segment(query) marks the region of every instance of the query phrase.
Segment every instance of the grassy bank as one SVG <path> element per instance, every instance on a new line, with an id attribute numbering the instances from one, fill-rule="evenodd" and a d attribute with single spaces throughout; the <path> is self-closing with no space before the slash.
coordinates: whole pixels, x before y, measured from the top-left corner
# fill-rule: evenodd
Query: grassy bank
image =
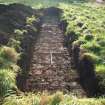
<path id="1" fill-rule="evenodd" d="M 104 6 L 94 5 L 80 4 L 82 5 L 64 5 L 62 3 L 60 7 L 63 11 L 62 20 L 66 20 L 68 25 L 66 30 L 66 34 L 67 36 L 70 32 L 74 32 L 76 36 L 76 38 L 73 44 L 80 44 L 80 49 L 84 49 L 84 54 L 88 56 L 89 57 L 91 57 L 95 64 L 95 67 L 96 73 L 100 75 L 103 79 L 102 83 L 105 85 L 104 83 L 105 77 L 105 55 L 104 57 L 105 51 L 105 20 L 104 22 L 105 16 L 105 8 Z"/>
<path id="2" fill-rule="evenodd" d="M 27 54 L 30 47 L 31 42 L 32 44 L 32 39 L 30 38 L 36 38 L 36 34 L 38 30 L 37 29 L 39 20 L 37 15 L 35 11 L 35 15 L 33 9 L 23 5 L 13 5 L 9 6 L 1 5 L 1 9 L 3 6 L 5 11 L 6 9 L 6 12 L 1 11 L 0 20 L 0 56 L 0 99 L 5 98 L 3 97 L 9 96 L 12 94 L 16 94 L 20 91 L 19 90 L 17 87 L 17 83 L 16 79 L 18 74 L 24 72 L 21 70 L 25 67 L 23 67 L 24 63 L 20 68 L 19 62 L 22 58 L 22 56 L 25 56 L 25 59 L 28 57 L 24 55 Z M 8 28 L 7 21 L 9 25 L 9 27 Z M 34 33 L 34 37 L 33 35 L 32 33 Z M 20 6 L 20 11 L 19 9 Z M 36 25 L 37 23 L 37 27 Z M 10 12 L 11 11 L 13 12 Z"/>
<path id="3" fill-rule="evenodd" d="M 47 93 L 40 94 L 40 93 L 35 95 L 35 94 L 30 93 L 30 94 L 25 95 L 17 96 L 14 95 L 6 98 L 5 99 L 3 103 L 3 105 L 21 105 L 19 104 L 24 105 L 104 105 L 105 103 L 105 99 L 103 98 L 98 99 L 94 98 L 88 98 L 78 99 L 75 97 L 73 97 L 69 95 L 64 95 L 63 93 L 59 92 L 56 93 L 52 95 L 47 94 Z"/>
<path id="4" fill-rule="evenodd" d="M 46 7 L 59 5 L 59 6 L 63 11 L 62 20 L 66 20 L 68 24 L 66 31 L 66 35 L 67 35 L 72 31 L 74 32 L 77 38 L 72 44 L 76 44 L 81 43 L 80 48 L 85 50 L 85 54 L 92 58 L 94 62 L 95 66 L 95 70 L 98 75 L 102 78 L 102 81 L 99 83 L 105 86 L 105 19 L 105 7 L 103 6 L 87 4 L 80 4 L 76 5 L 72 4 L 67 5 L 68 1 L 70 4 L 70 0 L 65 1 L 65 5 L 63 0 L 55 0 L 57 1 L 51 0 L 52 1 L 44 0 L 39 0 L 13 1 L 15 0 L 8 1 L 0 0 L 1 3 L 6 3 L 21 2 L 21 3 L 29 5 L 36 8 Z M 18 58 L 19 60 L 22 53 L 21 42 L 26 34 L 27 34 L 27 30 L 23 28 L 13 28 L 13 32 L 9 34 L 11 36 L 10 37 L 7 44 L 6 42 L 6 45 L 2 44 L 0 46 L 0 96 L 1 100 L 3 97 L 2 105 L 105 105 L 105 98 L 82 98 L 80 99 L 70 95 L 64 94 L 60 92 L 58 92 L 52 95 L 50 95 L 47 93 L 40 93 L 36 94 L 30 93 L 23 93 L 19 91 L 16 85 L 16 79 L 17 73 L 21 72 L 21 68 L 17 65 Z M 24 24 L 27 26 L 31 26 L 34 32 L 38 31 L 33 27 L 33 22 L 37 22 L 37 18 L 31 14 L 31 16 L 24 14 L 28 16 L 23 19 L 24 18 L 15 21 L 21 23 L 24 19 Z M 3 35 L 5 34 L 7 38 L 8 34 L 3 31 L 0 30 Z M 64 3 L 63 4 L 59 4 L 59 1 Z M 7 14 L 6 17 L 8 16 Z M 5 27 L 7 26 L 6 24 Z"/>
<path id="5" fill-rule="evenodd" d="M 60 3 L 67 3 L 65 4 L 72 3 L 78 3 L 87 1 L 89 0 L 17 0 L 19 1 L 15 0 L 11 0 L 3 1 L 5 0 L 0 0 L 0 3 L 8 4 L 15 3 L 19 3 L 24 4 L 30 6 L 34 8 L 40 8 L 44 7 L 47 8 L 45 7 L 58 6 L 59 4 Z"/>

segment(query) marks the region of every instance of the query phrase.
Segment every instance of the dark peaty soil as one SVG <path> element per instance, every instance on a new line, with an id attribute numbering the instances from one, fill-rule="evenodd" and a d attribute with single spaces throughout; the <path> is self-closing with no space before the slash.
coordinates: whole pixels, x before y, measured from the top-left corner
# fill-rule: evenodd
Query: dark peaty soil
<path id="1" fill-rule="evenodd" d="M 29 71 L 26 78 L 26 82 L 23 87 L 23 91 L 31 91 L 35 92 L 44 91 L 54 92 L 60 90 L 58 91 L 69 92 L 79 97 L 87 96 L 86 95 L 86 94 L 79 83 L 79 76 L 76 71 L 72 69 L 71 58 L 70 54 L 67 47 L 65 45 L 65 40 L 63 32 L 59 27 L 59 15 L 56 14 L 58 14 L 54 8 L 50 8 L 44 11 L 44 13 L 43 22 L 41 30 L 38 38 L 37 41 L 34 41 L 31 48 L 32 53 L 31 54 L 30 66 Z"/>

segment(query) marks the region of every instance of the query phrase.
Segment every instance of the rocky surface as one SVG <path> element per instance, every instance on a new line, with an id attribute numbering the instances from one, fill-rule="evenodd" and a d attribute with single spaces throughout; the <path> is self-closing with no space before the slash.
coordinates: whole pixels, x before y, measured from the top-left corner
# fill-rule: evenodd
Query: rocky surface
<path id="1" fill-rule="evenodd" d="M 84 96 L 86 95 L 79 83 L 79 77 L 75 70 L 72 69 L 71 59 L 70 55 L 66 46 L 64 46 L 64 41 L 65 43 L 63 32 L 59 29 L 57 20 L 52 17 L 52 20 L 50 16 L 50 20 L 49 21 L 47 17 L 48 23 L 45 19 L 42 25 L 42 27 L 39 38 L 36 43 L 35 41 L 32 46 L 32 55 L 30 67 L 30 70 L 27 77 L 24 91 L 35 91 L 33 92 L 42 91 L 46 91 L 54 92 L 59 90 L 65 92 L 69 92 L 72 94 L 79 96 Z"/>

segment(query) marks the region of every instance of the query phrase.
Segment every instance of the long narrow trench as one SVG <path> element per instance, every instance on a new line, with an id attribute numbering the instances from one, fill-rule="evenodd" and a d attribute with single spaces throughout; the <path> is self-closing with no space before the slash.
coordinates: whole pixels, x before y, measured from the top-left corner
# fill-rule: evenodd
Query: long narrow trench
<path id="1" fill-rule="evenodd" d="M 30 64 L 30 68 L 29 72 L 28 77 L 26 80 L 25 89 L 25 91 L 35 91 L 33 92 L 41 91 L 41 92 L 46 90 L 52 92 L 59 91 L 68 92 L 71 94 L 78 96 L 86 96 L 85 92 L 84 91 L 78 81 L 79 81 L 79 77 L 75 70 L 72 69 L 72 66 L 70 54 L 66 46 L 64 46 L 64 41 L 65 43 L 64 36 L 62 30 L 60 30 L 58 26 L 59 22 L 58 18 L 55 16 L 47 14 L 47 16 L 44 16 L 42 27 L 39 37 L 37 41 L 38 42 L 34 42 L 32 48 L 32 56 Z"/>

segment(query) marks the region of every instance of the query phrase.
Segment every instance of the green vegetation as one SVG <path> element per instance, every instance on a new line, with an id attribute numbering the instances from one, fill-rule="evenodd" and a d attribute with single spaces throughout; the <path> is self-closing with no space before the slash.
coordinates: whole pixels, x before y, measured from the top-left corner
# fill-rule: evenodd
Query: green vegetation
<path id="1" fill-rule="evenodd" d="M 68 95 L 63 95 L 63 93 L 58 92 L 52 95 L 50 95 L 46 93 L 40 94 L 35 94 L 37 95 L 30 93 L 26 95 L 22 94 L 20 95 L 22 96 L 18 96 L 12 95 L 9 97 L 5 98 L 4 103 L 3 101 L 3 105 L 104 105 L 105 103 L 105 99 L 103 98 L 98 99 L 94 98 L 89 98 L 77 99 L 76 97 L 72 97 Z"/>
<path id="2" fill-rule="evenodd" d="M 14 93 L 16 91 L 14 89 L 18 88 L 16 86 L 16 73 L 9 69 L 3 69 L 1 70 L 0 71 L 0 97 L 2 97 L 10 95 Z"/>
<path id="3" fill-rule="evenodd" d="M 13 3 L 19 3 L 32 6 L 32 7 L 36 8 L 40 8 L 44 7 L 47 8 L 45 7 L 58 6 L 59 4 L 60 3 L 68 3 L 66 4 L 70 3 L 74 3 L 87 1 L 89 0 L 11 0 L 3 1 L 5 0 L 0 0 L 0 3 L 10 4 Z"/>
<path id="4" fill-rule="evenodd" d="M 68 34 L 72 32 L 76 33 L 77 37 L 76 41 L 73 42 L 75 43 L 79 43 L 80 41 L 80 48 L 85 50 L 86 54 L 88 51 L 88 56 L 92 57 L 96 66 L 96 72 L 99 74 L 105 74 L 105 28 L 105 7 L 103 6 L 92 5 L 88 4 L 70 5 L 61 4 L 60 6 L 61 10 L 62 8 L 64 13 L 63 12 L 62 20 L 66 20 L 68 24 L 66 31 L 66 34 Z M 105 80 L 105 76 L 102 75 L 102 76 Z"/>
<path id="5" fill-rule="evenodd" d="M 29 25 L 33 25 L 34 22 L 39 22 L 40 21 L 39 18 L 38 18 L 33 15 L 31 17 L 27 17 L 26 20 L 26 24 Z"/>
<path id="6" fill-rule="evenodd" d="M 100 76 L 101 76 L 102 80 L 100 84 L 105 86 L 105 7 L 103 6 L 87 4 L 86 3 L 80 4 L 82 3 L 76 4 L 78 0 L 73 4 L 67 4 L 75 1 L 71 0 L 55 0 L 57 1 L 51 0 L 17 0 L 11 0 L 3 1 L 5 0 L 0 0 L 0 3 L 7 3 L 5 4 L 11 3 L 15 3 L 15 2 L 24 4 L 29 5 L 35 8 L 40 8 L 44 7 L 57 6 L 57 8 L 59 3 L 59 8 L 63 9 L 62 20 L 66 20 L 68 24 L 66 31 L 66 35 L 67 35 L 72 32 L 74 32 L 77 39 L 72 43 L 75 44 L 80 43 L 80 47 L 81 49 L 85 49 L 86 53 L 83 54 L 87 56 L 94 61 L 96 68 L 96 73 Z M 17 62 L 20 58 L 22 48 L 21 47 L 21 43 L 25 36 L 28 32 L 27 30 L 22 28 L 23 29 L 14 29 L 14 31 L 9 39 L 9 40 L 6 46 L 2 45 L 0 45 L 0 98 L 4 99 L 2 103 L 2 105 L 104 105 L 105 103 L 105 98 L 91 98 L 77 99 L 76 97 L 69 95 L 65 95 L 62 93 L 58 92 L 52 95 L 50 95 L 47 93 L 41 93 L 37 94 L 29 93 L 22 93 L 18 95 L 17 94 L 16 92 L 20 90 L 17 89 L 16 82 L 16 78 L 17 74 L 21 69 L 17 64 Z M 33 25 L 34 22 L 39 22 L 38 18 L 33 15 L 31 16 L 26 18 L 25 23 L 25 25 L 29 27 L 36 32 L 37 30 Z M 85 0 L 79 0 L 83 2 Z"/>
<path id="7" fill-rule="evenodd" d="M 10 95 L 18 93 L 19 91 L 16 85 L 16 78 L 18 73 L 21 72 L 21 68 L 17 65 L 18 60 L 22 59 L 21 58 L 22 53 L 23 55 L 23 50 L 21 44 L 24 39 L 25 35 L 27 35 L 28 31 L 26 28 L 21 28 L 19 29 L 12 27 L 14 31 L 12 33 L 8 33 L 12 35 L 9 35 L 8 41 L 5 45 L 0 43 L 0 102 L 2 98 L 3 100 L 4 98 L 5 97 L 10 96 Z M 23 27 L 31 27 L 32 30 L 36 32 L 37 32 L 36 28 L 33 25 L 34 22 L 38 22 L 38 19 L 33 15 L 29 17 L 26 17 L 25 20 L 25 24 L 24 22 L 25 26 Z M 9 27 L 6 25 L 6 26 L 4 25 L 5 27 Z M 0 31 L 1 33 L 1 29 Z"/>
<path id="8" fill-rule="evenodd" d="M 4 46 L 0 48 L 0 67 L 3 68 L 10 68 L 11 66 L 11 65 L 15 64 L 18 58 L 18 55 L 14 49 L 15 48 L 6 47 Z"/>
<path id="9" fill-rule="evenodd" d="M 10 93 L 14 93 L 17 88 L 16 83 L 16 77 L 17 73 L 19 70 L 20 68 L 16 65 L 18 64 L 16 64 L 19 57 L 19 55 L 15 50 L 14 48 L 6 47 L 7 46 L 2 46 L 0 49 L 0 97 L 4 97 L 5 96 L 10 95 Z"/>

